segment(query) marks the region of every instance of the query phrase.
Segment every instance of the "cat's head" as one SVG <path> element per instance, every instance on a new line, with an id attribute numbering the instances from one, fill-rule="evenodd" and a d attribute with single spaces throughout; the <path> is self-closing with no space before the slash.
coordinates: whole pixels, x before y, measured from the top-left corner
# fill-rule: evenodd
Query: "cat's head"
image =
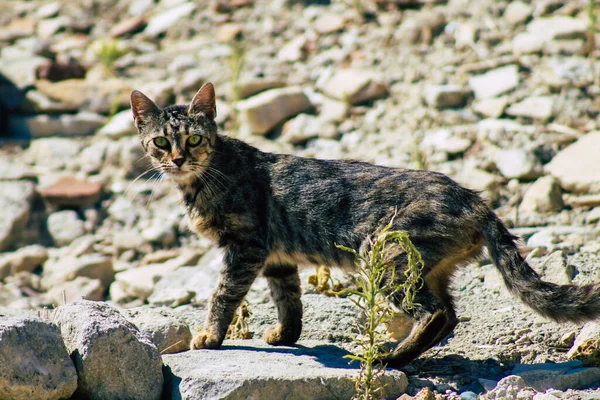
<path id="1" fill-rule="evenodd" d="M 215 122 L 216 110 L 214 86 L 210 83 L 205 83 L 192 99 L 190 106 L 172 106 L 161 109 L 150 99 L 139 91 L 135 90 L 131 93 L 131 107 L 143 149 L 155 168 L 165 173 L 178 182 L 184 183 L 203 173 L 212 154 L 217 133 L 217 127 Z"/>

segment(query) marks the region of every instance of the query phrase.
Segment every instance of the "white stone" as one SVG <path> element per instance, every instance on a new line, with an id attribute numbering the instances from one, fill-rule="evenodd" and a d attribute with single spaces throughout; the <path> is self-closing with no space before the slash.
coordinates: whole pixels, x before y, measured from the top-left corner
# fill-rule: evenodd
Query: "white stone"
<path id="1" fill-rule="evenodd" d="M 592 132 L 583 136 L 574 143 L 561 151 L 554 157 L 550 163 L 545 166 L 546 171 L 558 178 L 562 186 L 565 190 L 579 193 L 596 193 L 600 192 L 600 158 L 598 157 L 600 146 L 600 132 Z"/>
<path id="2" fill-rule="evenodd" d="M 0 224 L 0 252 L 8 249 L 15 241 L 28 222 L 30 214 L 31 204 L 34 194 L 34 183 L 25 181 L 18 181 L 16 182 L 0 182 L 0 193 L 3 193 L 0 197 Z"/>
<path id="3" fill-rule="evenodd" d="M 519 73 L 517 65 L 508 65 L 487 72 L 481 75 L 475 76 L 470 79 L 469 82 L 470 87 L 472 88 L 477 99 L 483 99 L 495 97 L 510 91 L 517 87 L 519 83 Z"/>
<path id="4" fill-rule="evenodd" d="M 504 12 L 504 17 L 510 24 L 515 25 L 523 23 L 530 17 L 533 11 L 533 7 L 531 5 L 518 0 L 509 3 Z"/>
<path id="5" fill-rule="evenodd" d="M 69 244 L 79 237 L 85 235 L 85 230 L 83 221 L 78 216 L 76 212 L 71 210 L 67 210 L 63 211 L 60 211 L 50 214 L 47 221 L 48 230 L 55 244 L 59 246 L 64 246 Z"/>
<path id="6" fill-rule="evenodd" d="M 377 78 L 377 76 L 370 71 L 355 69 L 338 70 L 330 79 L 326 81 L 320 89 L 326 94 L 332 97 L 350 104 L 357 104 L 378 98 L 384 96 L 387 92 L 386 85 Z"/>
<path id="7" fill-rule="evenodd" d="M 150 36 L 155 36 L 165 32 L 174 25 L 178 23 L 178 21 L 190 15 L 196 6 L 194 3 L 186 3 L 178 5 L 154 16 L 149 21 L 143 33 Z"/>
<path id="8" fill-rule="evenodd" d="M 560 186 L 555 178 L 549 175 L 538 179 L 527 189 L 519 206 L 519 211 L 530 212 L 554 212 L 558 211 L 564 207 Z"/>
<path id="9" fill-rule="evenodd" d="M 264 92 L 237 103 L 236 108 L 238 109 L 242 132 L 247 135 L 252 134 L 265 134 L 284 120 L 307 110 L 312 106 L 309 99 L 300 87 L 289 87 L 280 89 L 272 89 Z"/>
<path id="10" fill-rule="evenodd" d="M 473 111 L 487 118 L 496 118 L 500 117 L 503 113 L 508 104 L 508 99 L 504 96 L 501 97 L 476 100 L 472 105 Z"/>
<path id="11" fill-rule="evenodd" d="M 136 130 L 131 110 L 127 109 L 120 112 L 116 114 L 109 120 L 107 124 L 102 127 L 98 132 L 98 134 L 103 135 L 109 137 L 113 139 L 118 139 L 124 136 L 132 135 L 136 134 L 137 130 Z"/>
<path id="12" fill-rule="evenodd" d="M 535 96 L 533 97 L 529 97 L 520 102 L 513 105 L 506 109 L 506 113 L 509 115 L 519 117 L 523 117 L 540 120 L 541 121 L 546 121 L 554 116 L 554 112 L 555 96 Z"/>
<path id="13" fill-rule="evenodd" d="M 541 163 L 532 152 L 522 149 L 509 149 L 507 150 L 499 150 L 494 156 L 494 160 L 496 165 L 504 177 L 510 179 L 514 178 L 519 179 L 533 179 L 541 176 L 543 169 Z"/>

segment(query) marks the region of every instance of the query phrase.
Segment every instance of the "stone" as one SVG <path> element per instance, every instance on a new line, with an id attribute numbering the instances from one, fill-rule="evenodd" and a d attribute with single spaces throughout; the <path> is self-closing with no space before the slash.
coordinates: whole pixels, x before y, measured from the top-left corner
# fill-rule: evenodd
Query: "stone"
<path id="1" fill-rule="evenodd" d="M 140 307 L 126 310 L 126 318 L 138 328 L 142 333 L 146 334 L 158 349 L 161 354 L 172 354 L 189 350 L 190 343 L 192 336 L 189 326 L 169 308 L 155 308 Z"/>
<path id="2" fill-rule="evenodd" d="M 194 3 L 188 2 L 183 3 L 175 6 L 163 12 L 157 14 L 150 18 L 146 27 L 143 32 L 145 35 L 152 36 L 156 36 L 165 32 L 175 25 L 182 19 L 189 16 L 194 10 L 196 6 Z"/>
<path id="3" fill-rule="evenodd" d="M 440 109 L 451 108 L 461 108 L 466 104 L 470 91 L 466 90 L 462 87 L 458 85 L 427 85 L 424 90 L 423 96 L 427 105 Z"/>
<path id="4" fill-rule="evenodd" d="M 128 35 L 136 33 L 144 29 L 147 24 L 146 19 L 142 16 L 134 16 L 134 17 L 126 19 L 113 26 L 109 32 L 109 35 L 114 38 Z"/>
<path id="5" fill-rule="evenodd" d="M 522 32 L 514 36 L 512 43 L 512 50 L 513 54 L 518 55 L 522 55 L 536 53 L 540 53 L 543 49 L 546 42 L 546 37 L 536 34 L 528 32 Z"/>
<path id="6" fill-rule="evenodd" d="M 22 107 L 23 110 L 31 113 L 40 114 L 51 114 L 73 112 L 77 111 L 77 108 L 52 100 L 47 96 L 36 90 L 29 90 L 25 95 L 25 102 Z M 23 119 L 17 119 L 18 122 Z"/>
<path id="7" fill-rule="evenodd" d="M 513 375 L 517 375 L 521 377 L 527 386 L 531 387 L 539 391 L 545 391 L 549 389 L 556 389 L 560 390 L 573 389 L 581 389 L 590 387 L 600 384 L 600 368 L 583 368 L 581 361 L 573 361 L 558 363 L 530 364 L 517 364 L 510 373 Z"/>
<path id="8" fill-rule="evenodd" d="M 239 82 L 236 89 L 239 99 L 245 99 L 252 96 L 270 89 L 281 88 L 286 86 L 285 82 L 281 80 L 267 79 L 261 78 L 263 79 L 258 79 L 246 80 Z"/>
<path id="9" fill-rule="evenodd" d="M 66 246 L 85 233 L 84 223 L 78 216 L 76 212 L 71 210 L 65 210 L 52 213 L 48 216 L 47 223 L 48 230 L 54 242 L 58 246 Z"/>
<path id="10" fill-rule="evenodd" d="M 565 206 L 562 196 L 559 183 L 557 179 L 550 175 L 548 175 L 537 179 L 526 191 L 519 206 L 519 211 L 530 212 L 538 212 L 543 213 L 560 211 Z"/>
<path id="11" fill-rule="evenodd" d="M 58 81 L 70 79 L 80 79 L 84 78 L 87 70 L 82 64 L 75 60 L 71 59 L 64 62 L 51 60 L 44 64 L 39 66 L 36 70 L 36 75 L 39 79 L 43 79 L 51 81 Z"/>
<path id="12" fill-rule="evenodd" d="M 345 25 L 345 20 L 343 16 L 338 14 L 328 13 L 323 13 L 318 16 L 314 23 L 315 30 L 320 34 L 326 34 L 333 33 L 339 31 L 343 29 Z"/>
<path id="13" fill-rule="evenodd" d="M 586 87 L 593 83 L 594 75 L 590 61 L 583 57 L 573 57 L 554 57 L 548 60 L 544 77 L 544 81 L 553 88 L 558 89 L 567 86 L 582 87 Z"/>
<path id="14" fill-rule="evenodd" d="M 85 277 L 91 279 L 98 279 L 102 284 L 103 290 L 106 290 L 115 277 L 112 258 L 96 253 L 80 255 L 73 251 L 72 254 L 56 259 L 50 260 L 46 262 L 42 275 L 42 287 L 48 290 L 55 286 L 75 279 L 78 277 Z"/>
<path id="15" fill-rule="evenodd" d="M 310 101 L 300 86 L 278 89 L 272 89 L 237 103 L 236 107 L 238 111 L 243 134 L 265 134 L 285 120 L 302 112 L 306 111 L 312 107 Z"/>
<path id="16" fill-rule="evenodd" d="M 561 151 L 553 158 L 551 162 L 545 165 L 545 170 L 560 181 L 561 187 L 568 191 L 579 193 L 595 193 L 600 192 L 600 168 L 598 168 L 598 154 L 597 149 L 600 148 L 600 132 L 591 132 L 581 137 L 575 142 Z"/>
<path id="17" fill-rule="evenodd" d="M 503 97 L 482 99 L 475 101 L 472 105 L 473 111 L 481 115 L 486 118 L 499 118 L 503 113 L 508 104 L 508 98 L 504 96 Z"/>
<path id="18" fill-rule="evenodd" d="M 23 271 L 32 272 L 45 263 L 48 258 L 48 252 L 42 245 L 29 245 L 21 248 L 14 252 L 10 253 L 0 254 L 0 280 Z"/>
<path id="19" fill-rule="evenodd" d="M 94 134 L 98 129 L 106 123 L 106 117 L 92 112 L 81 112 L 73 115 L 69 114 L 65 114 L 57 116 L 52 116 L 44 114 L 29 116 L 16 117 L 12 119 L 12 130 L 21 136 L 37 138 L 52 136 L 82 136 Z"/>
<path id="20" fill-rule="evenodd" d="M 47 80 L 39 80 L 35 82 L 35 85 L 40 92 L 52 99 L 78 110 L 85 111 L 89 111 L 104 114 L 108 114 L 113 107 L 117 107 L 120 109 L 129 109 L 131 87 L 123 81 L 113 78 L 97 80 L 72 79 L 56 82 L 51 82 Z M 100 125 L 104 125 L 105 121 Z"/>
<path id="21" fill-rule="evenodd" d="M 131 110 L 127 109 L 120 112 L 111 117 L 109 121 L 97 131 L 98 135 L 102 135 L 108 137 L 112 139 L 119 139 L 125 136 L 134 135 L 137 133 L 132 114 Z"/>
<path id="22" fill-rule="evenodd" d="M 342 101 L 333 100 L 328 98 L 324 98 L 321 104 L 320 108 L 319 117 L 323 123 L 340 123 L 346 120 L 349 112 L 349 105 Z"/>
<path id="23" fill-rule="evenodd" d="M 529 97 L 520 102 L 513 105 L 506 109 L 506 113 L 512 116 L 529 118 L 539 120 L 542 122 L 546 122 L 553 117 L 555 112 L 554 107 L 555 101 L 555 97 L 551 96 L 532 96 L 534 97 Z"/>
<path id="24" fill-rule="evenodd" d="M 0 251 L 5 251 L 13 245 L 20 234 L 24 229 L 29 219 L 31 207 L 31 203 L 34 197 L 34 183 L 25 181 L 5 182 L 0 181 L 0 192 L 3 196 L 0 196 L 0 208 L 2 211 L 0 214 Z"/>
<path id="25" fill-rule="evenodd" d="M 497 177 L 481 169 L 471 167 L 467 167 L 458 171 L 457 173 L 452 175 L 455 180 L 462 185 L 476 191 L 484 191 L 494 189 L 498 183 Z"/>
<path id="26" fill-rule="evenodd" d="M 587 366 L 600 366 L 600 323 L 593 321 L 585 324 L 575 339 L 575 341 L 566 356 L 570 359 L 580 361 Z"/>
<path id="27" fill-rule="evenodd" d="M 531 17 L 533 11 L 533 7 L 531 5 L 518 0 L 519 1 L 513 1 L 509 3 L 504 11 L 503 17 L 512 25 L 518 25 L 523 23 L 527 21 L 527 19 Z"/>
<path id="28" fill-rule="evenodd" d="M 338 70 L 330 79 L 326 81 L 320 89 L 327 95 L 350 104 L 358 104 L 377 99 L 386 95 L 387 91 L 386 85 L 379 80 L 374 74 L 369 71 L 356 69 Z"/>
<path id="29" fill-rule="evenodd" d="M 43 138 L 32 141 L 29 147 L 23 155 L 22 161 L 34 165 L 43 165 L 46 170 L 53 171 L 64 169 L 82 150 L 83 144 L 78 141 L 65 138 Z"/>
<path id="30" fill-rule="evenodd" d="M 157 221 L 141 231 L 141 237 L 145 240 L 151 243 L 159 244 L 163 246 L 168 246 L 174 243 L 176 239 L 174 228 L 169 224 L 164 221 Z"/>
<path id="31" fill-rule="evenodd" d="M 198 292 L 200 300 L 207 300 L 210 296 L 215 286 L 219 276 L 218 271 L 206 271 L 198 267 L 181 267 L 175 271 L 165 273 L 159 281 L 153 286 L 152 293 L 147 299 L 149 304 L 156 306 L 176 307 L 181 305 L 188 304 L 193 300 Z"/>
<path id="32" fill-rule="evenodd" d="M 350 398 L 356 393 L 352 378 L 358 373 L 357 364 L 348 366 L 348 361 L 342 357 L 348 352 L 328 342 L 302 342 L 302 346 L 296 347 L 279 346 L 273 352 L 263 341 L 225 341 L 225 348 L 217 351 L 201 350 L 162 356 L 166 366 L 165 395 L 171 398 L 182 399 L 238 399 L 245 398 L 268 399 L 331 399 L 333 392 L 337 398 Z M 381 377 L 385 390 L 385 398 L 396 398 L 405 391 L 408 382 L 405 373 L 395 370 L 388 370 Z"/>
<path id="33" fill-rule="evenodd" d="M 81 300 L 60 307 L 55 311 L 54 320 L 59 327 L 65 344 L 74 362 L 78 377 L 78 386 L 74 396 L 95 400 L 120 398 L 156 400 L 160 399 L 163 385 L 162 364 L 160 354 L 155 346 L 132 324 L 115 309 L 104 303 Z"/>
<path id="34" fill-rule="evenodd" d="M 573 266 L 568 264 L 567 255 L 561 250 L 556 250 L 545 258 L 540 265 L 535 268 L 542 276 L 545 280 L 554 283 L 564 285 L 571 284 L 575 273 Z"/>
<path id="35" fill-rule="evenodd" d="M 504 177 L 511 179 L 534 179 L 542 175 L 543 169 L 541 163 L 532 152 L 522 149 L 511 149 L 507 150 L 499 150 L 494 155 L 494 162 Z"/>
<path id="36" fill-rule="evenodd" d="M 35 14 L 37 18 L 42 19 L 55 17 L 61 10 L 62 6 L 59 2 L 52 2 L 45 4 L 35 10 Z"/>
<path id="37" fill-rule="evenodd" d="M 571 41 L 574 39 L 584 39 L 587 28 L 587 22 L 582 19 L 559 15 L 545 18 L 536 18 L 527 25 L 527 30 L 515 36 L 513 40 L 513 54 L 518 55 L 540 52 L 551 47 L 561 41 Z"/>
<path id="38" fill-rule="evenodd" d="M 77 388 L 77 373 L 56 325 L 49 321 L 38 318 L 1 316 L 0 321 L 0 374 L 0 398 L 18 400 L 38 399 L 43 400 L 56 400 L 70 398 Z"/>
<path id="39" fill-rule="evenodd" d="M 77 207 L 90 206 L 96 204 L 99 199 L 102 192 L 102 187 L 101 183 L 80 180 L 72 177 L 64 177 L 59 179 L 53 184 L 40 191 L 41 196 L 50 204 L 56 207 Z"/>
<path id="40" fill-rule="evenodd" d="M 104 299 L 105 287 L 99 279 L 92 279 L 82 276 L 78 276 L 73 280 L 54 285 L 43 296 L 47 304 L 56 306 L 59 305 L 64 305 L 71 302 L 83 299 L 94 301 L 100 301 Z"/>
<path id="41" fill-rule="evenodd" d="M 124 291 L 127 296 L 146 300 L 154 290 L 155 283 L 160 280 L 163 276 L 184 266 L 194 265 L 198 262 L 199 256 L 196 252 L 185 252 L 178 257 L 159 264 L 151 264 L 117 273 L 115 277 L 115 281 L 120 282 L 120 288 Z"/>
<path id="42" fill-rule="evenodd" d="M 243 28 L 242 25 L 233 23 L 227 23 L 218 26 L 215 37 L 218 41 L 223 42 L 232 42 L 242 37 Z"/>
<path id="43" fill-rule="evenodd" d="M 327 131 L 326 124 L 322 123 L 321 119 L 315 116 L 307 114 L 299 114 L 299 115 L 288 121 L 282 126 L 282 136 L 278 139 L 283 140 L 295 145 L 305 143 L 307 140 L 321 136 Z M 336 133 L 336 128 L 332 125 L 328 125 Z"/>
<path id="44" fill-rule="evenodd" d="M 537 18 L 528 24 L 527 31 L 532 33 L 546 36 L 547 40 L 574 39 L 585 38 L 587 30 L 587 22 L 585 19 L 559 15 L 545 18 Z"/>
<path id="45" fill-rule="evenodd" d="M 526 386 L 525 381 L 519 376 L 513 375 L 509 375 L 500 380 L 497 384 L 495 388 L 481 396 L 481 400 L 491 400 L 495 399 L 499 400 L 506 399 L 516 399 L 518 392 Z"/>
<path id="46" fill-rule="evenodd" d="M 469 85 L 472 89 L 476 99 L 486 99 L 496 97 L 515 89 L 519 83 L 519 73 L 517 65 L 512 64 L 489 71 L 481 75 L 474 76 L 469 79 Z"/>
<path id="47" fill-rule="evenodd" d="M 422 146 L 431 148 L 437 151 L 445 152 L 450 155 L 456 155 L 464 153 L 472 145 L 472 141 L 466 138 L 462 138 L 455 135 L 449 130 L 442 129 L 428 134 L 424 137 L 421 143 Z"/>
<path id="48" fill-rule="evenodd" d="M 277 59 L 281 61 L 288 62 L 295 62 L 300 61 L 304 59 L 306 55 L 306 48 L 308 40 L 305 35 L 300 35 L 295 37 L 287 43 L 278 51 L 277 55 Z"/>
<path id="49" fill-rule="evenodd" d="M 36 174 L 34 170 L 28 166 L 21 163 L 12 162 L 5 159 L 0 159 L 0 181 L 21 180 L 33 180 L 36 178 Z"/>
<path id="50" fill-rule="evenodd" d="M 48 60 L 46 58 L 29 54 L 26 57 L 27 52 L 21 49 L 17 49 L 17 51 L 23 53 L 23 58 L 16 58 L 0 57 L 0 73 L 10 80 L 20 90 L 35 84 L 37 80 L 36 71 L 38 67 L 45 64 Z"/>

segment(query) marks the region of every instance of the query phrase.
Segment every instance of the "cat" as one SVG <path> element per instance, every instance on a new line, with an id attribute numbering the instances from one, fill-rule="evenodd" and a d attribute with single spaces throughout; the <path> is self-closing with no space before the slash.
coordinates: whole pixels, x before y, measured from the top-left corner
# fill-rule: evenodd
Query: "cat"
<path id="1" fill-rule="evenodd" d="M 453 331 L 458 322 L 449 288 L 452 276 L 458 268 L 481 257 L 485 246 L 509 290 L 535 311 L 556 321 L 586 321 L 600 317 L 600 284 L 577 285 L 560 285 L 544 282 L 524 260 L 518 251 L 517 240 L 478 194 L 459 185 L 441 173 L 383 167 L 357 161 L 313 159 L 263 152 L 241 141 L 219 134 L 215 120 L 216 114 L 214 85 L 205 83 L 187 106 L 176 105 L 161 109 L 140 91 L 132 91 L 131 106 L 142 147 L 156 168 L 168 175 L 178 187 L 193 229 L 211 239 L 225 251 L 224 266 L 212 297 L 203 330 L 192 339 L 190 349 L 216 349 L 221 346 L 235 311 L 258 275 L 265 276 L 278 313 L 278 324 L 267 329 L 263 338 L 269 345 L 292 345 L 299 339 L 302 328 L 302 307 L 298 264 L 319 264 L 353 268 L 355 256 L 339 248 L 335 244 L 359 250 L 394 217 L 392 229 L 407 231 L 422 257 L 424 284 L 416 293 L 414 309 L 405 310 L 405 338 L 397 344 L 387 362 L 392 367 L 402 367 L 436 344 Z M 390 259 L 397 273 L 391 275 L 401 284 L 407 262 L 406 254 L 397 249 Z M 402 311 L 402 296 L 396 293 L 390 300 Z"/>

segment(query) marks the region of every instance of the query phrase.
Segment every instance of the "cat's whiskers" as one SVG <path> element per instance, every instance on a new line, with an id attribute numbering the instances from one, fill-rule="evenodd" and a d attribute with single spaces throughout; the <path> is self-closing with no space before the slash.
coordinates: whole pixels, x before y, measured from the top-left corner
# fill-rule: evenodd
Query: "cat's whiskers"
<path id="1" fill-rule="evenodd" d="M 148 169 L 137 176 L 134 180 L 130 182 L 126 189 L 125 188 L 124 194 L 128 199 L 131 202 L 133 202 L 139 193 L 138 191 L 132 198 L 129 198 L 128 193 L 129 191 L 135 183 L 137 181 L 142 177 L 147 174 L 154 171 L 154 172 L 158 172 L 159 170 L 153 165 Z M 156 174 L 152 175 L 153 176 Z"/>
<path id="2" fill-rule="evenodd" d="M 161 171 L 161 172 L 158 173 L 158 177 L 155 181 L 152 187 L 151 191 L 150 196 L 146 203 L 146 207 L 147 209 L 149 205 L 153 199 L 155 191 L 157 187 L 162 181 L 165 175 L 165 173 Z M 155 176 L 154 174 L 153 177 Z"/>

